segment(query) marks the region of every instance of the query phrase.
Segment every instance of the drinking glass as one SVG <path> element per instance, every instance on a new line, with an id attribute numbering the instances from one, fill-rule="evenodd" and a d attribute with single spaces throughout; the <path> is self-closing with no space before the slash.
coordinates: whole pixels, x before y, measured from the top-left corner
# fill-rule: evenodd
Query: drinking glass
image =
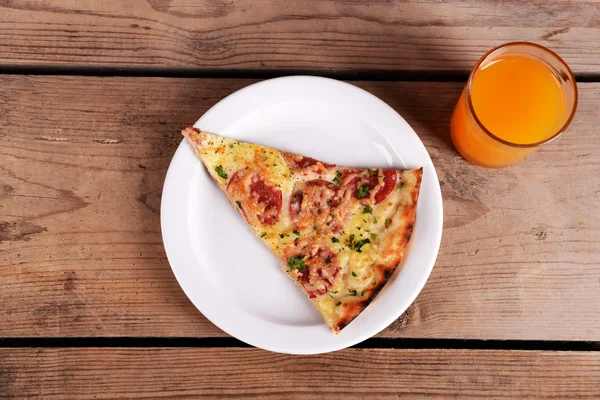
<path id="1" fill-rule="evenodd" d="M 463 157 L 472 163 L 483 167 L 494 168 L 505 167 L 518 161 L 556 138 L 567 129 L 575 114 L 578 98 L 577 88 L 572 72 L 564 61 L 555 53 L 540 45 L 524 42 L 514 42 L 502 45 L 487 52 L 476 64 L 454 110 L 451 120 L 451 138 L 456 148 Z"/>

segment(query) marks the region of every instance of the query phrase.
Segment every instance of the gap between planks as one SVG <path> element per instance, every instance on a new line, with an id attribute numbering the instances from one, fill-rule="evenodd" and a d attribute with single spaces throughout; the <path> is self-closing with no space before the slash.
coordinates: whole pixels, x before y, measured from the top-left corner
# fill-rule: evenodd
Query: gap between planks
<path id="1" fill-rule="evenodd" d="M 142 348 L 165 347 L 180 348 L 184 347 L 195 348 L 248 348 L 252 346 L 232 337 L 224 337 L 220 338 L 212 337 L 206 338 L 184 337 L 35 337 L 24 337 L 20 338 L 0 338 L 0 348 L 22 348 L 26 347 L 45 348 Z M 600 351 L 600 342 L 590 341 L 554 341 L 532 340 L 477 340 L 443 339 L 383 338 L 371 338 L 350 348 L 395 349 L 441 349 L 464 350 L 509 350 L 532 351 Z"/>
<path id="2" fill-rule="evenodd" d="M 445 82 L 463 82 L 468 79 L 469 73 L 464 71 L 442 70 L 429 71 L 425 70 L 402 70 L 398 71 L 390 70 L 364 69 L 359 70 L 343 69 L 319 69 L 303 68 L 275 69 L 271 68 L 253 69 L 235 69 L 188 67 L 155 67 L 133 66 L 92 66 L 72 64 L 64 65 L 51 65 L 41 64 L 37 65 L 5 64 L 0 64 L 0 75 L 61 75 L 84 76 L 137 77 L 193 78 L 220 79 L 268 79 L 287 76 L 300 75 L 309 75 L 326 77 L 341 80 L 368 81 Z M 594 73 L 574 73 L 577 82 L 600 82 L 600 72 Z"/>

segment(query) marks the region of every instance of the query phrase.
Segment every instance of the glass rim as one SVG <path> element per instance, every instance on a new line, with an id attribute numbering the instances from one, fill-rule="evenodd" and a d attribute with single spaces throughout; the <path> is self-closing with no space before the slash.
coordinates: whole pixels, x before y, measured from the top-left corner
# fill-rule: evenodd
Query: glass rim
<path id="1" fill-rule="evenodd" d="M 493 139 L 506 145 L 519 148 L 529 148 L 538 147 L 552 141 L 562 134 L 567 129 L 574 117 L 578 104 L 578 90 L 574 76 L 571 70 L 565 61 L 557 54 L 553 51 L 541 45 L 529 42 L 508 42 L 493 48 L 488 51 L 478 60 L 469 76 L 467 84 L 467 91 L 466 96 L 469 109 L 480 129 Z M 516 46 L 530 46 L 547 53 L 558 61 L 565 69 L 569 78 L 573 84 L 574 92 L 573 107 L 568 118 L 562 126 L 551 136 L 541 141 L 530 144 L 522 144 L 510 142 L 500 138 L 489 131 L 479 119 L 474 108 L 471 97 L 471 89 L 474 77 L 480 66 L 490 55 L 496 51 L 505 47 Z"/>

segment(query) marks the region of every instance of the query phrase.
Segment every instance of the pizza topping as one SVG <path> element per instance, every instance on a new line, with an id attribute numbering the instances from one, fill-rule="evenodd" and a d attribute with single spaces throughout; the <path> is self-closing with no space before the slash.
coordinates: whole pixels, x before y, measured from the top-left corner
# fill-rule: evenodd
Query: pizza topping
<path id="1" fill-rule="evenodd" d="M 290 215 L 293 221 L 305 227 L 312 225 L 315 231 L 317 226 L 322 226 L 329 222 L 331 209 L 335 208 L 339 203 L 339 188 L 331 183 L 323 180 L 311 180 L 298 187 L 293 193 L 290 200 Z"/>
<path id="2" fill-rule="evenodd" d="M 289 208 L 290 215 L 295 215 L 300 213 L 301 205 L 302 205 L 303 195 L 301 190 L 297 190 L 297 191 L 293 193 L 290 199 L 290 203 Z"/>
<path id="3" fill-rule="evenodd" d="M 354 247 L 355 250 L 359 253 L 363 251 L 361 250 L 364 245 L 367 244 L 371 243 L 370 239 L 362 239 L 359 241 L 355 242 Z"/>
<path id="4" fill-rule="evenodd" d="M 346 244 L 350 249 L 354 249 L 356 252 L 361 253 L 362 251 L 362 247 L 367 244 L 371 243 L 370 239 L 366 239 L 356 240 L 355 242 L 355 235 L 351 234 Z"/>
<path id="5" fill-rule="evenodd" d="M 306 182 L 305 187 L 308 188 L 314 188 L 320 194 L 328 198 L 324 199 L 323 203 L 328 205 L 331 207 L 336 207 L 339 202 L 338 193 L 338 188 L 334 185 L 324 180 L 317 179 Z M 317 198 L 315 198 L 316 204 L 317 207 L 321 207 L 321 201 Z"/>
<path id="6" fill-rule="evenodd" d="M 339 239 L 335 237 L 331 237 L 333 238 L 331 239 L 333 243 L 339 243 Z"/>
<path id="7" fill-rule="evenodd" d="M 288 153 L 283 152 L 283 155 L 286 161 L 293 170 L 299 171 L 304 172 L 302 171 L 312 170 L 316 172 L 326 172 L 330 169 L 336 166 L 333 164 L 324 163 L 318 160 L 314 159 L 310 157 L 305 157 L 301 155 Z"/>
<path id="8" fill-rule="evenodd" d="M 303 286 L 310 298 L 314 298 L 326 295 L 333 286 L 339 273 L 339 261 L 336 254 L 328 247 L 321 245 L 314 245 L 308 255 L 301 254 L 288 258 L 288 265 L 296 276 L 299 282 Z"/>
<path id="9" fill-rule="evenodd" d="M 303 255 L 299 255 L 301 256 L 294 257 L 290 257 L 288 260 L 288 266 L 290 267 L 290 271 L 295 269 L 299 271 L 305 271 L 307 270 L 305 264 L 306 263 L 302 260 L 306 257 Z"/>
<path id="10" fill-rule="evenodd" d="M 379 190 L 375 194 L 374 201 L 375 199 L 375 204 L 378 204 L 384 200 L 393 190 L 395 186 L 397 179 L 397 174 L 395 170 L 387 170 L 383 172 L 383 186 L 380 186 Z M 372 177 L 377 175 L 371 175 Z M 379 177 L 377 181 L 380 181 Z"/>
<path id="11" fill-rule="evenodd" d="M 282 194 L 281 190 L 267 184 L 258 170 L 251 174 L 248 169 L 244 169 L 233 174 L 228 183 L 228 191 L 236 194 L 236 198 L 245 197 L 244 202 L 244 208 L 241 208 L 241 202 L 239 205 L 246 217 L 249 215 L 254 214 L 260 223 L 266 225 L 270 225 L 278 220 L 282 203 Z"/>
<path id="12" fill-rule="evenodd" d="M 365 184 L 363 185 L 358 186 L 356 194 L 357 199 L 362 199 L 370 196 L 370 188 L 368 184 Z"/>
<path id="13" fill-rule="evenodd" d="M 250 170 L 247 168 L 243 168 L 234 173 L 231 177 L 227 185 L 228 188 L 236 184 L 241 181 L 246 177 Z"/>
<path id="14" fill-rule="evenodd" d="M 224 172 L 222 165 L 217 165 L 219 166 L 215 167 L 215 170 L 220 177 L 224 179 L 228 179 L 228 174 Z"/>
<path id="15" fill-rule="evenodd" d="M 336 176 L 333 180 L 333 184 L 334 183 L 339 186 L 341 185 L 342 179 L 342 174 L 339 170 L 337 171 L 336 172 Z"/>
<path id="16" fill-rule="evenodd" d="M 397 174 L 395 170 L 368 170 L 364 174 L 353 177 L 348 184 L 350 187 L 354 187 L 354 194 L 357 199 L 365 199 L 369 197 L 373 199 L 374 204 L 379 204 L 392 192 L 396 184 L 397 178 Z"/>
<path id="17" fill-rule="evenodd" d="M 372 208 L 372 207 L 368 205 L 363 208 L 363 214 L 368 213 L 368 214 L 372 214 L 373 209 Z"/>

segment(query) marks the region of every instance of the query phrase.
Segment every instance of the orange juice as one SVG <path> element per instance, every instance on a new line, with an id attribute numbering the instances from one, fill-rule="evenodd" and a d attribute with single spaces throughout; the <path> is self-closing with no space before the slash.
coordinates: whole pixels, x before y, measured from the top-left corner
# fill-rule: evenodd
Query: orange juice
<path id="1" fill-rule="evenodd" d="M 556 136 L 565 129 L 574 114 L 576 103 L 576 89 L 573 79 L 570 86 L 566 86 L 559 72 L 551 69 L 552 65 L 547 60 L 527 51 L 543 49 L 563 63 L 572 80 L 572 75 L 562 60 L 548 50 L 536 45 L 521 43 L 517 43 L 512 46 L 522 46 L 519 51 L 505 49 L 512 44 L 493 50 L 482 58 L 471 75 L 468 85 L 463 91 L 453 114 L 451 122 L 451 137 L 458 151 L 468 160 L 475 164 L 486 167 L 502 167 L 513 163 L 534 151 L 542 144 Z"/>
<path id="2" fill-rule="evenodd" d="M 543 141 L 553 135 L 564 112 L 564 97 L 560 82 L 547 67 L 538 61 L 524 56 L 514 56 L 510 55 L 499 59 L 481 69 L 474 78 L 471 93 L 474 110 L 481 123 L 496 136 L 508 142 L 520 144 L 531 144 Z"/>

